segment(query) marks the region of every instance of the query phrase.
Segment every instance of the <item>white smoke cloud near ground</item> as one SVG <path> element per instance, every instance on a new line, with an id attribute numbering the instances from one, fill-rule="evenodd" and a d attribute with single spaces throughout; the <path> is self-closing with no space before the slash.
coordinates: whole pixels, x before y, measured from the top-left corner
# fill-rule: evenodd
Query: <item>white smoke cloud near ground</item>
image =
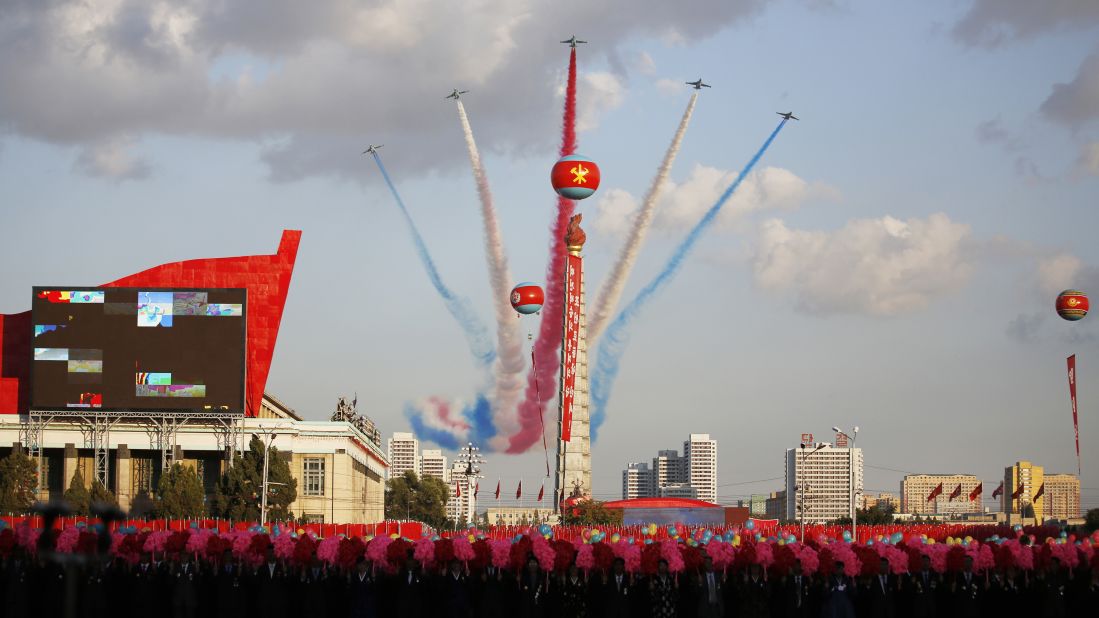
<path id="1" fill-rule="evenodd" d="M 946 214 L 938 213 L 924 218 L 912 218 L 904 221 L 891 217 L 852 220 L 836 231 L 815 231 L 791 229 L 782 220 L 772 219 L 761 224 L 750 262 L 757 285 L 765 290 L 792 294 L 797 308 L 807 313 L 819 315 L 844 314 L 897 315 L 922 309 L 937 298 L 955 291 L 966 284 L 974 271 L 976 257 L 971 249 L 972 237 L 969 225 L 953 222 Z"/>
<path id="2" fill-rule="evenodd" d="M 498 434 L 493 438 L 495 450 L 503 451 L 506 447 L 508 438 L 519 429 L 516 409 L 524 384 L 523 373 L 526 367 L 518 325 L 509 297 L 512 282 L 491 191 L 480 153 L 477 147 L 469 120 L 462 102 L 457 100 L 457 108 L 480 201 L 487 262 L 497 329 L 497 358 L 494 367 L 495 380 L 492 418 Z"/>
<path id="3" fill-rule="evenodd" d="M 636 215 L 629 233 L 598 295 L 588 322 L 588 336 L 594 340 L 599 336 L 618 304 L 623 290 L 635 263 L 641 247 L 644 243 L 654 216 L 657 204 L 671 169 L 675 161 L 698 99 L 698 92 L 692 94 L 675 133 L 639 210 Z"/>

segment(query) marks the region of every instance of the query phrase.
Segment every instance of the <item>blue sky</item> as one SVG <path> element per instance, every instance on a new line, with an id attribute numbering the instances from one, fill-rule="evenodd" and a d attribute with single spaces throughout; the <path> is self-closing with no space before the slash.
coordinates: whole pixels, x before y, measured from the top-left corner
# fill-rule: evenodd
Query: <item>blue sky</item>
<path id="1" fill-rule="evenodd" d="M 714 87 L 702 93 L 654 228 L 626 290 L 627 299 L 649 280 L 713 196 L 712 181 L 736 172 L 775 125 L 774 111 L 793 109 L 803 120 L 786 128 L 762 162 L 751 193 L 734 202 L 670 287 L 637 322 L 594 457 L 596 495 L 617 497 L 622 467 L 703 431 L 718 438 L 721 498 L 779 489 L 782 475 L 782 453 L 803 431 L 825 436 L 832 425 L 860 425 L 869 490 L 896 491 L 901 471 L 975 473 L 994 486 L 1006 465 L 1027 458 L 1057 471 L 1075 470 L 1064 357 L 1078 354 L 1084 487 L 1099 487 L 1099 389 L 1099 329 L 1092 318 L 1069 325 L 1051 312 L 1055 291 L 1073 285 L 1099 293 L 1096 199 L 1099 182 L 1099 106 L 1098 13 L 1089 3 L 1060 0 L 1037 16 L 1023 2 L 692 2 L 670 15 L 655 7 L 605 9 L 584 23 L 571 22 L 547 3 L 529 1 L 432 16 L 430 3 L 373 4 L 356 13 L 339 2 L 284 6 L 256 24 L 201 1 L 160 13 L 129 2 L 43 9 L 32 3 L 0 18 L 5 60 L 0 61 L 0 262 L 0 313 L 23 311 L 33 285 L 99 283 L 175 259 L 272 252 L 284 227 L 305 231 L 268 389 L 310 418 L 327 417 L 338 396 L 354 393 L 385 434 L 409 428 L 402 408 L 429 395 L 470 400 L 486 382 L 416 260 L 411 241 L 373 163 L 357 154 L 367 142 L 385 142 L 384 158 L 449 285 L 468 297 L 489 325 L 492 317 L 477 198 L 453 105 L 441 96 L 459 85 L 492 183 L 513 278 L 542 282 L 554 200 L 546 176 L 555 156 L 566 49 L 555 42 L 573 31 L 592 42 L 580 50 L 581 151 L 600 162 L 604 185 L 580 207 L 590 239 L 585 252 L 589 303 L 618 248 L 623 224 L 647 187 L 690 94 L 680 82 L 701 76 Z M 521 456 L 490 455 L 486 484 L 537 484 L 543 455 L 533 451 Z M 1084 505 L 1099 506 L 1099 489 L 1085 490 Z M 63 41 L 82 42 L 77 59 Z"/>

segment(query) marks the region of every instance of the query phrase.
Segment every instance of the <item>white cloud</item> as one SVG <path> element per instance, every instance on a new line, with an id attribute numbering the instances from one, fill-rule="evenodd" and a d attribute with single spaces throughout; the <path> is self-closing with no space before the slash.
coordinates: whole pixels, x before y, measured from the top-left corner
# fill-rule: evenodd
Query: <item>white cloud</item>
<path id="1" fill-rule="evenodd" d="M 766 290 L 791 293 L 799 310 L 818 315 L 849 313 L 889 316 L 921 309 L 937 298 L 958 289 L 968 281 L 974 269 L 967 243 L 971 240 L 970 226 L 953 222 L 941 212 L 922 219 L 899 220 L 892 217 L 852 220 L 839 230 L 829 232 L 790 229 L 782 220 L 772 219 L 761 224 L 751 261 L 757 285 Z"/>
<path id="2" fill-rule="evenodd" d="M 1072 128 L 1077 128 L 1091 121 L 1099 119 L 1099 51 L 1095 51 L 1081 63 L 1072 82 L 1054 84 L 1051 94 L 1043 103 L 1040 109 L 1049 119 Z M 1099 1 L 1094 5 L 1099 8 Z"/>
<path id="3" fill-rule="evenodd" d="M 91 176 L 102 177 L 120 181 L 148 178 L 151 170 L 149 164 L 145 159 L 134 154 L 135 143 L 131 139 L 119 138 L 84 147 L 78 155 L 74 163 L 74 167 Z"/>
<path id="4" fill-rule="evenodd" d="M 1083 262 L 1075 256 L 1062 253 L 1048 257 L 1040 258 L 1037 265 L 1039 283 L 1043 293 L 1051 298 L 1062 290 L 1078 285 L 1077 279 L 1083 267 Z"/>
<path id="5" fill-rule="evenodd" d="M 625 88 L 620 78 L 610 72 L 594 72 L 581 75 L 582 84 L 578 85 L 578 89 L 583 89 L 584 97 L 578 97 L 576 127 L 577 132 L 589 131 L 598 127 L 600 117 L 605 113 L 619 107 L 622 103 L 625 93 Z M 564 95 L 563 85 L 559 92 L 562 99 Z"/>
<path id="6" fill-rule="evenodd" d="M 1075 29 L 1085 29 L 1099 24 L 1099 4 L 1093 0 L 1045 0 L 1038 2 L 1031 0 L 973 0 L 971 8 L 953 28 L 954 36 L 966 44 L 993 47 L 1012 40 L 1029 39 L 1044 33 Z"/>
<path id="7" fill-rule="evenodd" d="M 644 75 L 653 75 L 656 71 L 656 64 L 650 54 L 642 51 L 637 53 L 634 62 L 634 70 Z"/>
<path id="8" fill-rule="evenodd" d="M 655 81 L 655 86 L 662 95 L 673 95 L 681 93 L 684 88 L 683 81 L 669 78 L 662 78 Z"/>
<path id="9" fill-rule="evenodd" d="M 601 234 L 612 236 L 618 236 L 626 233 L 630 227 L 631 221 L 639 206 L 638 200 L 625 190 L 619 189 L 611 189 L 601 193 L 600 197 L 595 204 L 595 215 L 592 225 L 593 229 Z"/>
<path id="10" fill-rule="evenodd" d="M 1077 162 L 1077 171 L 1082 174 L 1094 176 L 1099 176 L 1099 142 L 1091 142 L 1081 146 L 1080 153 Z"/>

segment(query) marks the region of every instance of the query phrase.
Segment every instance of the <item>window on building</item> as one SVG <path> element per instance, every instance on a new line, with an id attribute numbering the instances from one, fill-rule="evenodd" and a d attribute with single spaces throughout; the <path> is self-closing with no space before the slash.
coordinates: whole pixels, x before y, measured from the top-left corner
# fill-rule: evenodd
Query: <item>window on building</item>
<path id="1" fill-rule="evenodd" d="M 302 519 L 305 524 L 324 524 L 324 514 L 309 514 L 307 513 L 302 515 Z"/>
<path id="2" fill-rule="evenodd" d="M 303 463 L 303 495 L 308 496 L 324 496 L 325 480 L 325 462 L 324 458 L 320 458 L 306 457 Z"/>

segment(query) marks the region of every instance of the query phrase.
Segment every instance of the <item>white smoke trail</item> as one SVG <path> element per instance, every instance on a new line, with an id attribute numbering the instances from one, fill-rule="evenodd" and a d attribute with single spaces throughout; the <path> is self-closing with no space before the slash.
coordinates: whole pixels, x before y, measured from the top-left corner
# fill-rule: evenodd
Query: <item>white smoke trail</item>
<path id="1" fill-rule="evenodd" d="M 497 323 L 497 358 L 494 371 L 495 379 L 492 416 L 496 434 L 492 441 L 493 450 L 502 451 L 506 449 L 508 437 L 519 431 L 517 406 L 523 385 L 522 375 L 525 365 L 518 322 L 509 300 L 512 282 L 508 267 L 489 184 L 463 103 L 458 99 L 457 108 L 464 133 L 471 165 L 480 199 L 486 247 L 486 253 Z"/>
<path id="2" fill-rule="evenodd" d="M 599 336 L 617 305 L 653 219 L 657 202 L 679 150 L 694 109 L 698 96 L 697 92 L 692 94 L 677 130 L 651 185 L 616 261 L 601 289 L 592 313 L 588 317 L 587 331 L 589 340 L 594 340 Z"/>

